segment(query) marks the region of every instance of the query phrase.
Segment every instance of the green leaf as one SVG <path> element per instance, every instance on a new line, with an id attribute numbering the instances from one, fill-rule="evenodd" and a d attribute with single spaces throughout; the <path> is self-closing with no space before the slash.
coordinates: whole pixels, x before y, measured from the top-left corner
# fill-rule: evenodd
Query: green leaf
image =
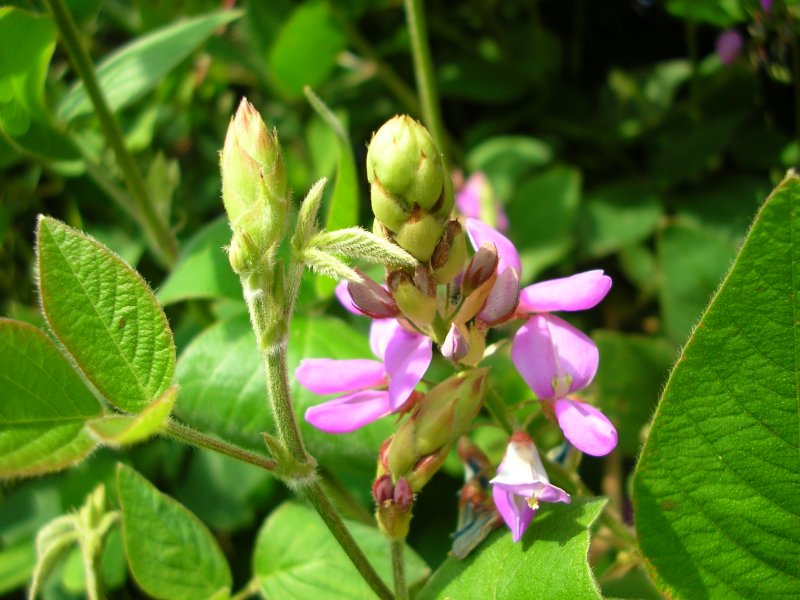
<path id="1" fill-rule="evenodd" d="M 686 339 L 730 265 L 737 248 L 726 236 L 721 236 L 708 228 L 684 223 L 677 223 L 662 230 L 657 240 L 658 259 L 661 266 L 661 275 L 659 295 L 665 331 L 672 340 L 679 343 Z"/>
<path id="2" fill-rule="evenodd" d="M 217 323 L 196 337 L 182 353 L 176 369 L 176 380 L 181 388 L 181 394 L 175 410 L 180 419 L 191 425 L 252 449 L 264 449 L 261 432 L 272 430 L 272 421 L 268 406 L 265 379 L 261 356 L 247 315 L 240 315 L 231 319 Z"/>
<path id="3" fill-rule="evenodd" d="M 31 583 L 30 598 L 35 598 L 37 593 L 60 559 L 70 549 L 78 544 L 80 537 L 80 525 L 75 515 L 62 515 L 49 523 L 41 529 L 37 536 L 36 542 L 37 554 L 37 560 Z"/>
<path id="4" fill-rule="evenodd" d="M 137 412 L 163 393 L 171 383 L 175 365 L 175 348 L 167 319 L 142 277 L 110 251 L 95 240 L 54 219 L 41 216 L 37 231 L 37 250 L 40 295 L 43 312 L 54 332 L 87 377 L 112 404 L 126 412 Z"/>
<path id="5" fill-rule="evenodd" d="M 507 208 L 512 231 L 517 233 L 518 247 L 522 264 L 524 281 L 530 281 L 545 269 L 561 260 L 571 249 L 574 237 L 573 227 L 577 214 L 581 191 L 581 173 L 576 169 L 561 164 L 525 180 L 515 191 L 511 202 Z"/>
<path id="6" fill-rule="evenodd" d="M 44 90 L 48 66 L 54 50 L 56 30 L 52 19 L 48 16 L 39 16 L 11 7 L 0 8 L 0 127 L 13 137 L 20 136 L 28 130 L 32 120 L 43 120 L 45 113 Z"/>
<path id="7" fill-rule="evenodd" d="M 295 600 L 339 600 L 374 599 L 375 595 L 363 580 L 320 518 L 311 508 L 288 501 L 271 513 L 258 533 L 253 560 L 253 570 L 259 581 L 261 593 L 267 598 L 291 598 Z M 381 577 L 391 587 L 392 576 L 389 542 L 377 529 L 358 523 L 348 522 L 348 528 Z M 405 552 L 406 576 L 409 587 L 419 584 L 429 573 L 428 566 L 407 546 Z"/>
<path id="8" fill-rule="evenodd" d="M 86 457 L 96 445 L 84 429 L 84 421 L 102 414 L 101 406 L 74 369 L 46 335 L 31 325 L 6 319 L 0 319 L 0 380 L 3 391 L 0 418 L 0 477 L 25 476 L 60 470 Z"/>
<path id="9" fill-rule="evenodd" d="M 595 382 L 600 408 L 615 423 L 619 436 L 619 446 L 629 457 L 635 457 L 639 451 L 642 439 L 641 435 L 643 427 L 648 423 L 653 412 L 675 356 L 675 350 L 672 344 L 663 339 L 605 331 L 595 331 L 592 336 L 597 345 L 601 359 Z"/>
<path id="10" fill-rule="evenodd" d="M 470 598 L 501 598 L 505 599 L 548 598 L 574 598 L 578 599 L 600 598 L 587 558 L 590 535 L 589 528 L 599 515 L 606 501 L 602 499 L 573 498 L 570 505 L 543 505 L 521 541 L 514 543 L 509 532 L 504 528 L 490 536 L 481 546 L 463 561 L 450 557 L 440 566 L 418 596 L 419 600 Z"/>
<path id="11" fill-rule="evenodd" d="M 119 415 L 109 415 L 88 421 L 87 426 L 93 437 L 101 444 L 117 448 L 142 442 L 163 431 L 167 424 L 177 397 L 177 386 L 172 386 L 139 413 L 133 416 Z"/>
<path id="12" fill-rule="evenodd" d="M 291 97 L 301 97 L 305 86 L 315 87 L 325 82 L 335 67 L 337 55 L 345 48 L 345 38 L 342 30 L 333 23 L 330 9 L 325 2 L 310 2 L 299 5 L 282 27 L 269 53 L 268 64 L 280 88 Z"/>
<path id="13" fill-rule="evenodd" d="M 129 467 L 121 464 L 117 468 L 117 480 L 119 499 L 122 512 L 123 537 L 130 570 L 139 586 L 150 596 L 167 600 L 196 600 L 213 596 L 221 588 L 230 588 L 232 581 L 230 569 L 215 539 L 198 518 L 173 499 L 161 493 L 146 479 Z"/>
<path id="14" fill-rule="evenodd" d="M 659 197 L 654 193 L 636 182 L 625 181 L 604 186 L 587 194 L 583 211 L 584 227 L 583 243 L 591 257 L 601 257 L 618 251 L 624 247 L 644 240 L 651 236 L 658 226 L 663 211 Z"/>
<path id="15" fill-rule="evenodd" d="M 531 168 L 543 166 L 552 160 L 553 151 L 551 147 L 544 142 L 535 138 L 520 136 L 497 136 L 484 141 L 470 151 L 467 160 L 467 165 L 470 171 L 483 171 L 489 178 L 496 195 L 500 198 L 509 198 L 516 184 Z"/>
<path id="16" fill-rule="evenodd" d="M 224 297 L 241 300 L 242 296 L 241 285 L 238 278 L 232 270 L 224 247 L 230 243 L 232 234 L 227 218 L 223 215 L 199 231 L 190 239 L 182 250 L 179 261 L 157 292 L 157 298 L 164 305 L 191 299 Z"/>
<path id="17" fill-rule="evenodd" d="M 109 56 L 97 68 L 97 77 L 111 110 L 116 111 L 132 103 L 156 87 L 167 73 L 186 58 L 220 27 L 240 17 L 241 11 L 215 11 L 181 21 L 149 33 L 134 40 Z M 91 113 L 93 108 L 82 82 L 78 82 L 62 100 L 57 110 L 59 118 L 68 121 L 78 116 Z"/>
<path id="18" fill-rule="evenodd" d="M 666 5 L 667 10 L 676 17 L 680 17 L 690 21 L 696 21 L 708 23 L 717 27 L 724 28 L 730 27 L 747 19 L 740 0 L 667 0 Z"/>
<path id="19" fill-rule="evenodd" d="M 33 571 L 36 560 L 35 545 L 24 542 L 0 549 L 0 593 L 5 593 L 22 587 L 27 583 Z"/>
<path id="20" fill-rule="evenodd" d="M 800 323 L 797 319 L 800 283 L 800 181 L 792 174 L 773 192 L 759 213 L 733 267 L 693 333 L 671 375 L 659 405 L 634 480 L 635 518 L 641 547 L 661 586 L 676 596 L 690 598 L 799 597 L 800 516 L 796 492 L 800 488 L 798 358 L 800 354 Z"/>

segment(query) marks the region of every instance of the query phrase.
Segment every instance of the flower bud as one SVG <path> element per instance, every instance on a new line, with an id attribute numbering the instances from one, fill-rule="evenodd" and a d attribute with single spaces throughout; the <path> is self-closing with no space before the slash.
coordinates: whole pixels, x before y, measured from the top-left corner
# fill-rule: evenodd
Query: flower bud
<path id="1" fill-rule="evenodd" d="M 410 509 L 414 501 L 414 494 L 408 482 L 405 478 L 400 478 L 394 488 L 393 501 L 400 506 L 400 508 L 407 510 Z"/>
<path id="2" fill-rule="evenodd" d="M 463 269 L 467 257 L 466 250 L 466 237 L 460 223 L 454 219 L 446 224 L 444 232 L 436 246 L 430 259 L 430 263 L 433 270 L 434 276 L 439 284 L 447 284 L 453 281 Z"/>
<path id="3" fill-rule="evenodd" d="M 405 271 L 394 271 L 387 276 L 387 283 L 398 307 L 406 317 L 420 327 L 427 327 L 433 320 L 437 311 L 436 288 L 436 282 L 425 267 L 418 265 L 413 277 Z"/>
<path id="4" fill-rule="evenodd" d="M 362 277 L 362 282 L 348 282 L 348 291 L 354 305 L 362 312 L 369 317 L 377 319 L 390 318 L 397 316 L 399 314 L 399 310 L 395 301 L 391 294 L 382 286 L 368 277 L 360 270 L 356 268 L 356 272 Z"/>
<path id="5" fill-rule="evenodd" d="M 469 351 L 469 343 L 466 336 L 465 337 L 454 322 L 450 328 L 441 347 L 442 355 L 447 359 L 455 364 L 459 363 L 461 359 L 465 357 Z"/>
<path id="6" fill-rule="evenodd" d="M 267 129 L 257 110 L 244 98 L 229 126 L 221 156 L 222 186 L 223 201 L 233 231 L 247 233 L 261 253 L 266 254 L 279 244 L 283 236 L 288 212 L 288 199 L 287 182 L 277 135 Z"/>
<path id="7" fill-rule="evenodd" d="M 498 264 L 498 256 L 496 248 L 492 243 L 484 243 L 473 256 L 467 266 L 462 277 L 461 289 L 463 296 L 468 296 L 487 281 L 488 281 L 495 272 Z"/>
<path id="8" fill-rule="evenodd" d="M 393 499 L 394 495 L 394 491 L 392 481 L 392 477 L 389 475 L 384 475 L 377 478 L 374 482 L 372 488 L 372 493 L 376 503 L 380 505 L 382 503 Z"/>
<path id="9" fill-rule="evenodd" d="M 444 232 L 444 224 L 433 215 L 422 211 L 417 208 L 408 218 L 405 222 L 400 225 L 395 234 L 395 242 L 421 262 L 427 262 L 430 258 L 436 245 Z"/>
<path id="10" fill-rule="evenodd" d="M 510 267 L 499 274 L 476 318 L 480 327 L 492 327 L 500 324 L 512 318 L 519 302 L 520 292 L 519 276 L 516 270 Z"/>

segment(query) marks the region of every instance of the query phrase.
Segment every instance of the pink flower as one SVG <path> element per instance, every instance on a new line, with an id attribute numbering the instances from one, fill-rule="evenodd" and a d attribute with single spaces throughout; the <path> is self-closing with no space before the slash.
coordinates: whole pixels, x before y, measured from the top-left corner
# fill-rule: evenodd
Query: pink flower
<path id="1" fill-rule="evenodd" d="M 565 491 L 551 484 L 533 441 L 526 433 L 519 431 L 512 435 L 501 463 L 498 468 L 497 475 L 490 482 L 493 486 L 493 497 L 497 510 L 511 531 L 514 543 L 519 541 L 538 510 L 540 502 L 557 502 L 568 503 L 572 500 Z"/>
<path id="2" fill-rule="evenodd" d="M 724 31 L 717 37 L 716 44 L 716 51 L 722 63 L 726 65 L 731 65 L 741 53 L 744 43 L 742 35 L 734 29 L 729 29 Z"/>
<path id="3" fill-rule="evenodd" d="M 501 233 L 508 229 L 509 222 L 501 204 L 493 196 L 493 192 L 485 175 L 480 172 L 474 172 L 456 194 L 455 202 L 457 210 L 464 216 L 480 220 L 484 211 L 494 209 L 494 225 Z"/>
<path id="4" fill-rule="evenodd" d="M 591 339 L 568 323 L 549 313 L 553 311 L 577 311 L 592 308 L 602 300 L 611 288 L 611 279 L 600 270 L 593 270 L 562 278 L 545 281 L 521 289 L 516 316 L 528 320 L 518 331 L 512 343 L 512 360 L 519 373 L 540 399 L 550 405 L 566 438 L 576 447 L 587 454 L 601 456 L 610 453 L 617 444 L 617 430 L 600 411 L 589 405 L 566 396 L 589 385 L 596 374 L 599 358 L 597 347 Z M 473 245 L 489 241 L 496 245 L 499 257 L 498 272 L 501 264 L 514 269 L 521 268 L 518 252 L 508 238 L 479 221 L 467 219 L 467 229 Z"/>
<path id="5" fill-rule="evenodd" d="M 371 322 L 370 343 L 373 354 L 381 360 L 363 359 L 338 360 L 334 359 L 303 359 L 294 374 L 300 384 L 311 392 L 319 394 L 342 394 L 337 398 L 309 408 L 305 414 L 306 420 L 314 426 L 329 433 L 346 433 L 352 431 L 399 410 L 408 399 L 428 368 L 432 358 L 432 347 L 430 338 L 405 330 L 396 319 L 382 319 Z"/>

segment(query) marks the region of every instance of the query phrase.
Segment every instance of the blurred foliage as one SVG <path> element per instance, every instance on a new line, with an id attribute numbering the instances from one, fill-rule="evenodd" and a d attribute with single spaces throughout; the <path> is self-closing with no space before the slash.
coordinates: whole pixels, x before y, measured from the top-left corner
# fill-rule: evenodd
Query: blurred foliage
<path id="1" fill-rule="evenodd" d="M 444 152 L 454 169 L 485 172 L 510 217 L 510 236 L 521 248 L 524 283 L 603 267 L 614 279 L 614 289 L 599 309 L 579 316 L 582 327 L 597 330 L 602 366 L 593 391 L 621 431 L 619 460 L 629 467 L 671 363 L 727 269 L 761 200 L 786 169 L 800 162 L 791 58 L 799 13 L 795 3 L 777 0 L 767 16 L 756 0 L 633 0 L 610 2 L 535 0 L 468 0 L 457 3 L 427 3 L 428 28 L 450 146 Z M 230 239 L 222 215 L 217 155 L 238 100 L 245 94 L 277 130 L 285 149 L 288 178 L 297 199 L 321 176 L 337 178 L 326 202 L 371 229 L 364 160 L 371 133 L 396 112 L 420 117 L 402 5 L 395 0 L 224 1 L 71 0 L 67 3 L 105 83 L 127 142 L 179 241 L 181 259 L 169 273 L 148 252 L 146 235 L 123 207 L 127 195 L 111 152 L 42 2 L 17 0 L 0 9 L 0 307 L 2 315 L 39 324 L 33 283 L 33 233 L 37 213 L 48 213 L 99 238 L 145 275 L 165 306 L 178 344 L 179 416 L 247 446 L 263 448 L 258 433 L 268 427 L 258 357 L 245 351 L 253 346 L 236 283 L 221 247 Z M 246 582 L 258 524 L 285 492 L 247 469 L 158 440 L 122 453 L 99 452 L 78 467 L 48 479 L 5 483 L 0 490 L 0 592 L 22 587 L 33 567 L 33 536 L 40 525 L 79 504 L 98 481 L 113 489 L 113 457 L 121 457 L 196 513 L 213 529 L 233 568 L 234 590 Z M 309 278 L 302 292 L 292 351 L 307 356 L 368 356 L 364 323 L 330 301 L 330 288 Z M 341 488 L 371 510 L 367 487 L 374 474 L 373 455 L 391 425 L 378 424 L 347 440 L 309 433 L 309 444 Z M 643 575 L 597 561 L 603 588 L 620 597 L 651 597 L 654 593 Z M 44 590 L 47 598 L 71 598 L 83 588 L 70 557 Z M 722 27 L 735 27 L 747 40 L 735 63 L 724 66 L 713 50 Z M 450 496 L 414 523 L 417 529 L 457 522 Z M 509 368 L 501 394 L 510 405 L 526 398 L 519 377 Z M 303 87 L 310 86 L 344 129 L 343 136 L 307 101 Z M 587 458 L 581 472 L 599 494 L 606 463 Z M 445 544 L 437 554 L 420 551 L 433 569 L 445 559 Z M 109 569 L 119 562 L 114 543 L 109 543 Z M 627 473 L 617 474 L 621 497 Z M 299 394 L 303 408 L 316 400 Z M 115 575 L 115 586 L 134 585 Z"/>

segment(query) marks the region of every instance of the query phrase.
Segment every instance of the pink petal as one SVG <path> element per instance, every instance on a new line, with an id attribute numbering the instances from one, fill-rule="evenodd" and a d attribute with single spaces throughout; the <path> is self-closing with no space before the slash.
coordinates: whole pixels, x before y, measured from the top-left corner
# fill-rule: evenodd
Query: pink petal
<path id="1" fill-rule="evenodd" d="M 540 399 L 558 398 L 587 386 L 592 380 L 597 370 L 599 358 L 597 347 L 589 337 L 566 322 L 550 314 L 532 316 L 518 331 L 512 344 L 512 360 L 519 373 Z"/>
<path id="2" fill-rule="evenodd" d="M 341 305 L 349 312 L 355 315 L 364 316 L 364 313 L 359 310 L 355 305 L 349 292 L 348 287 L 349 282 L 345 280 L 338 284 L 335 289 L 335 294 Z"/>
<path id="3" fill-rule="evenodd" d="M 386 371 L 382 362 L 368 359 L 353 359 L 347 360 L 325 359 L 303 359 L 296 370 L 295 375 L 299 383 L 311 392 L 318 394 L 345 393 L 382 386 L 387 383 Z"/>
<path id="4" fill-rule="evenodd" d="M 606 276 L 602 270 L 592 270 L 568 277 L 550 280 L 534 284 L 523 289 L 520 295 L 519 312 L 535 313 L 557 311 L 577 311 L 592 308 L 602 300 L 611 288 L 612 282 L 610 277 Z"/>
<path id="5" fill-rule="evenodd" d="M 518 542 L 521 538 L 535 515 L 535 511 L 531 509 L 524 498 L 508 491 L 497 485 L 493 485 L 493 499 L 498 512 L 512 532 L 512 538 L 514 542 Z"/>
<path id="6" fill-rule="evenodd" d="M 455 202 L 457 210 L 465 216 L 479 219 L 481 210 L 480 194 L 482 189 L 485 184 L 485 177 L 481 172 L 476 172 L 471 175 L 460 190 L 456 193 Z"/>
<path id="7" fill-rule="evenodd" d="M 389 395 L 391 408 L 395 411 L 404 404 L 415 387 L 423 377 L 432 359 L 432 342 L 428 337 L 402 330 L 390 340 L 387 346 L 384 358 L 386 371 L 389 377 Z"/>
<path id="8" fill-rule="evenodd" d="M 540 501 L 545 502 L 553 502 L 570 503 L 571 501 L 569 494 L 560 488 L 544 481 L 536 481 L 529 483 L 507 484 L 503 483 L 499 483 L 495 481 L 493 486 L 502 488 L 507 491 L 526 498 L 535 498 Z"/>
<path id="9" fill-rule="evenodd" d="M 372 321 L 370 332 L 370 347 L 374 355 L 383 361 L 387 346 L 394 336 L 404 331 L 399 323 L 396 319 L 377 319 Z"/>
<path id="10" fill-rule="evenodd" d="M 308 408 L 305 414 L 305 419 L 316 428 L 329 433 L 349 433 L 378 419 L 391 413 L 387 391 L 366 390 L 357 392 Z"/>
<path id="11" fill-rule="evenodd" d="M 560 399 L 555 402 L 555 412 L 560 427 L 566 438 L 577 448 L 587 454 L 594 456 L 603 456 L 609 453 L 616 447 L 618 439 L 617 432 L 612 423 L 599 410 L 592 406 L 575 400 Z"/>
<path id="12" fill-rule="evenodd" d="M 480 248 L 484 243 L 488 242 L 495 245 L 499 258 L 498 273 L 502 273 L 506 268 L 510 267 L 516 269 L 518 274 L 521 274 L 521 264 L 519 254 L 511 241 L 497 230 L 474 218 L 467 218 L 466 225 L 469 239 L 476 250 Z"/>
<path id="13" fill-rule="evenodd" d="M 468 341 L 461 333 L 454 323 L 450 328 L 441 347 L 441 351 L 443 356 L 454 363 L 458 363 L 460 359 L 467 355 L 469 351 L 469 345 Z"/>
<path id="14" fill-rule="evenodd" d="M 505 269 L 497 278 L 490 292 L 477 316 L 477 320 L 488 326 L 493 326 L 503 323 L 512 317 L 516 310 L 520 293 L 518 272 L 513 269 Z"/>

